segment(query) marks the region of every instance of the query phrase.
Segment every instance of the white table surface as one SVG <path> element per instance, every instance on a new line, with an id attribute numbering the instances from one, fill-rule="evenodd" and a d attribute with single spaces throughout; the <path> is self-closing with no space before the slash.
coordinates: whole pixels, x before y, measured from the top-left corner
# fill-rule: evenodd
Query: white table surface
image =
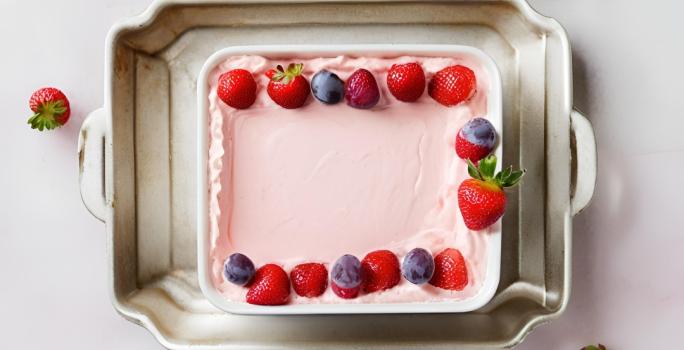
<path id="1" fill-rule="evenodd" d="M 575 105 L 587 114 L 595 126 L 600 158 L 598 186 L 592 206 L 574 220 L 573 291 L 567 312 L 558 320 L 536 329 L 518 349 L 542 349 L 577 350 L 584 344 L 601 341 L 611 349 L 680 348 L 684 319 L 684 214 L 682 176 L 684 172 L 684 44 L 681 15 L 684 8 L 675 1 L 560 0 L 532 0 L 532 4 L 542 13 L 558 19 L 567 29 L 573 47 Z M 106 287 L 104 226 L 87 212 L 81 202 L 78 189 L 76 146 L 79 127 L 85 115 L 103 104 L 103 49 L 106 32 L 116 19 L 142 12 L 149 0 L 64 0 L 56 1 L 1 0 L 0 5 L 0 93 L 3 111 L 0 143 L 0 209 L 0 341 L 5 349 L 162 349 L 149 333 L 119 317 L 110 304 Z M 29 115 L 27 100 L 34 88 L 51 84 L 64 90 L 72 102 L 72 118 L 68 125 L 55 132 L 39 134 L 25 124 Z"/>

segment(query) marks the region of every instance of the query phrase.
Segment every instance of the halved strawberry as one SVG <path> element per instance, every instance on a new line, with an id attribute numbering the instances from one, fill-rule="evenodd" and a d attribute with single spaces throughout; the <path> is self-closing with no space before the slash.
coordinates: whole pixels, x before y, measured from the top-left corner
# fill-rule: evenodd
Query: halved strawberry
<path id="1" fill-rule="evenodd" d="M 70 116 L 70 107 L 69 102 L 63 92 L 55 88 L 49 87 L 39 89 L 32 94 L 29 100 L 29 107 L 34 113 L 28 121 L 32 129 L 37 129 L 42 132 L 44 129 L 51 130 L 57 128 L 67 123 Z"/>
<path id="2" fill-rule="evenodd" d="M 391 288 L 400 282 L 401 274 L 399 261 L 395 254 L 388 250 L 379 250 L 367 254 L 361 262 L 361 273 L 363 281 L 363 290 L 368 293 Z"/>
<path id="3" fill-rule="evenodd" d="M 416 101 L 424 92 L 426 83 L 424 71 L 419 63 L 415 62 L 392 65 L 387 74 L 387 85 L 389 90 L 395 98 L 401 101 L 408 102 Z"/>
<path id="4" fill-rule="evenodd" d="M 435 268 L 433 276 L 429 283 L 435 286 L 443 289 L 460 291 L 463 290 L 468 283 L 468 273 L 464 258 L 459 250 L 452 248 L 447 248 L 440 253 L 434 258 Z"/>
<path id="5" fill-rule="evenodd" d="M 248 290 L 246 297 L 248 303 L 259 305 L 282 305 L 288 302 L 290 291 L 290 285 L 287 273 L 279 266 L 273 264 L 266 264 L 257 270 Z"/>
<path id="6" fill-rule="evenodd" d="M 317 297 L 324 293 L 327 287 L 328 281 L 328 272 L 324 265 L 319 263 L 306 263 L 295 266 L 290 273 L 290 278 L 293 288 L 298 295 L 306 297 Z"/>
<path id="7" fill-rule="evenodd" d="M 501 172 L 494 175 L 497 161 L 496 156 L 491 155 L 479 161 L 477 167 L 468 158 L 468 172 L 474 178 L 463 181 L 459 187 L 458 192 L 458 204 L 464 220 L 465 225 L 472 230 L 482 230 L 493 224 L 502 217 L 505 211 L 506 199 L 506 195 L 503 189 L 507 187 L 515 186 L 524 174 L 524 171 L 514 171 L 510 166 Z"/>
<path id="8" fill-rule="evenodd" d="M 268 94 L 274 102 L 283 107 L 289 109 L 294 109 L 303 106 L 309 96 L 310 90 L 310 86 L 308 81 L 302 74 L 303 68 L 303 64 L 296 64 L 292 63 L 285 69 L 280 65 L 266 72 L 266 75 L 269 79 L 267 90 Z"/>
<path id="9" fill-rule="evenodd" d="M 428 85 L 428 94 L 441 104 L 447 106 L 454 106 L 471 98 L 475 92 L 476 86 L 476 78 L 474 72 L 470 69 L 461 65 L 453 65 L 445 68 L 437 72 L 432 78 Z"/>

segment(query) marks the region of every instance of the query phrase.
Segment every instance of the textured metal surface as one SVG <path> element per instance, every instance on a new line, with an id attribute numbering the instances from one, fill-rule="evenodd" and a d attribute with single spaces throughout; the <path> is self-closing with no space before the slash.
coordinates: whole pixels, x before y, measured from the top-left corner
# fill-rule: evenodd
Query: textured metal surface
<path id="1" fill-rule="evenodd" d="M 206 349 L 253 346 L 279 348 L 320 348 L 323 344 L 341 347 L 448 347 L 513 346 L 534 326 L 560 315 L 567 302 L 570 285 L 571 212 L 571 177 L 584 187 L 573 187 L 576 193 L 587 193 L 589 186 L 593 190 L 593 175 L 571 169 L 571 152 L 596 152 L 591 146 L 570 144 L 571 85 L 570 51 L 564 31 L 557 22 L 536 14 L 524 1 L 502 2 L 307 2 L 277 3 L 206 1 L 157 1 L 143 15 L 118 23 L 108 37 L 106 60 L 106 150 L 105 165 L 106 219 L 111 267 L 111 291 L 115 308 L 125 317 L 148 328 L 166 347 Z M 487 306 L 473 313 L 432 315 L 281 316 L 241 316 L 226 314 L 212 307 L 199 292 L 195 270 L 195 107 L 196 78 L 206 58 L 219 49 L 235 45 L 296 44 L 385 43 L 419 43 L 471 45 L 489 53 L 501 70 L 504 94 L 504 163 L 518 163 L 528 171 L 523 185 L 513 192 L 503 226 L 501 281 L 496 296 Z M 584 125 L 583 134 L 592 131 Z"/>

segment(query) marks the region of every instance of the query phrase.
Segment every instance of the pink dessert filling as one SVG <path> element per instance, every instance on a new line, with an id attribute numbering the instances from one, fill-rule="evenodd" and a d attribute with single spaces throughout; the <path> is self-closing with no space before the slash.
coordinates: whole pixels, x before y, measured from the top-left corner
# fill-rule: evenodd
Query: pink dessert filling
<path id="1" fill-rule="evenodd" d="M 460 300 L 474 296 L 485 281 L 489 230 L 497 230 L 499 223 L 485 231 L 472 231 L 466 228 L 458 208 L 457 186 L 468 177 L 466 163 L 457 157 L 454 150 L 455 137 L 462 124 L 475 117 L 487 117 L 488 75 L 480 63 L 468 57 L 417 57 L 405 56 L 388 58 L 339 56 L 329 58 L 274 60 L 259 56 L 232 56 L 216 66 L 209 75 L 209 220 L 211 276 L 214 287 L 229 301 L 244 302 L 247 289 L 225 281 L 222 275 L 223 262 L 231 253 L 240 252 L 251 258 L 257 267 L 267 263 L 278 263 L 288 272 L 297 264 L 307 262 L 323 262 L 329 270 L 337 258 L 346 253 L 362 258 L 370 251 L 389 248 L 400 259 L 413 248 L 422 247 L 436 254 L 449 247 L 459 249 L 465 257 L 469 275 L 469 283 L 463 291 L 446 291 L 427 284 L 416 286 L 402 278 L 398 285 L 388 290 L 362 295 L 355 299 L 340 299 L 328 288 L 322 296 L 315 298 L 300 297 L 292 292 L 291 303 L 388 303 Z M 356 69 L 365 68 L 373 72 L 381 91 L 380 102 L 370 110 L 355 109 L 342 102 L 335 105 L 324 105 L 311 96 L 303 108 L 288 110 L 274 104 L 265 91 L 268 80 L 263 73 L 279 64 L 286 66 L 290 62 L 304 62 L 304 75 L 309 79 L 321 69 L 327 69 L 345 79 Z M 405 103 L 397 100 L 387 91 L 386 74 L 391 64 L 421 62 L 428 81 L 435 72 L 450 65 L 461 64 L 471 68 L 477 76 L 477 92 L 468 102 L 449 108 L 441 105 L 428 96 L 427 90 L 417 102 Z M 241 67 L 252 72 L 258 84 L 257 100 L 248 110 L 236 110 L 220 102 L 215 91 L 220 73 Z"/>

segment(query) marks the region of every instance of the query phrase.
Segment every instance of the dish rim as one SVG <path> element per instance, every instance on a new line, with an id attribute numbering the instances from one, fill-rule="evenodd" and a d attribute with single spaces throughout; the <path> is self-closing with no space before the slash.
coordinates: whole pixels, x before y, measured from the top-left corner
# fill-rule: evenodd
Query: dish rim
<path id="1" fill-rule="evenodd" d="M 488 119 L 499 133 L 499 138 L 503 139 L 502 102 L 502 84 L 499 70 L 493 59 L 483 51 L 475 47 L 462 45 L 408 44 L 347 44 L 341 45 L 264 45 L 227 47 L 217 51 L 206 60 L 199 74 L 197 82 L 197 222 L 197 266 L 199 286 L 207 300 L 216 307 L 229 313 L 247 315 L 296 315 L 341 314 L 440 313 L 461 313 L 476 310 L 487 304 L 494 296 L 500 280 L 501 248 L 501 225 L 489 234 L 487 258 L 486 277 L 478 292 L 473 296 L 462 300 L 404 303 L 380 303 L 290 304 L 278 306 L 266 306 L 254 305 L 244 302 L 233 302 L 228 300 L 217 291 L 211 280 L 211 270 L 209 257 L 211 240 L 208 230 L 208 198 L 207 164 L 208 142 L 208 115 L 209 73 L 223 60 L 230 56 L 241 55 L 258 55 L 270 57 L 300 57 L 348 55 L 400 56 L 407 55 L 434 57 L 462 54 L 471 55 L 481 63 L 489 76 L 489 94 L 487 100 Z M 499 142 L 494 154 L 501 160 L 503 142 Z M 501 161 L 496 168 L 501 170 Z"/>

